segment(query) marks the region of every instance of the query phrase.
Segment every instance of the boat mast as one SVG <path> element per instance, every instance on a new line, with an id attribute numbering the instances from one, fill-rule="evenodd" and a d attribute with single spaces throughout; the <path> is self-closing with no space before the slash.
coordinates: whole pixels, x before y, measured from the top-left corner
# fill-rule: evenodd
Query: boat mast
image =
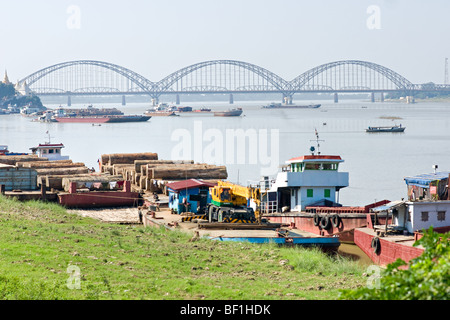
<path id="1" fill-rule="evenodd" d="M 316 141 L 317 145 L 317 154 L 320 155 L 320 143 L 318 142 L 323 141 L 325 140 L 321 140 L 319 139 L 319 135 L 316 128 L 315 130 L 316 140 L 309 140 L 312 141 Z M 314 146 L 311 146 L 310 150 L 312 153 L 313 156 L 314 154 L 315 149 Z"/>

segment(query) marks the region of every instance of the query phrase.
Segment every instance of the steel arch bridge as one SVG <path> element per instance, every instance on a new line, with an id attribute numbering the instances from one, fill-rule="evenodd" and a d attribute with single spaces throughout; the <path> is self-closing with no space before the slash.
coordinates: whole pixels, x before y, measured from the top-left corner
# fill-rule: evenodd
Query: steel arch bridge
<path id="1" fill-rule="evenodd" d="M 175 71 L 159 81 L 155 82 L 149 80 L 137 73 L 126 68 L 106 62 L 91 60 L 80 60 L 56 64 L 38 71 L 22 79 L 20 83 L 26 83 L 34 93 L 40 96 L 49 95 L 148 95 L 157 99 L 164 94 L 225 94 L 244 93 L 281 93 L 283 97 L 291 98 L 296 93 L 310 92 L 327 93 L 358 93 L 391 92 L 395 91 L 408 92 L 422 90 L 421 85 L 415 85 L 396 72 L 388 68 L 371 62 L 356 60 L 349 60 L 337 61 L 321 65 L 307 71 L 290 81 L 285 80 L 280 76 L 262 67 L 245 62 L 233 60 L 216 60 L 200 62 Z M 435 88 L 442 90 L 450 90 L 447 86 L 439 85 Z"/>
<path id="2" fill-rule="evenodd" d="M 343 61 L 338 61 L 325 64 L 316 67 L 302 74 L 290 82 L 292 92 L 314 92 L 318 91 L 343 92 L 355 92 L 396 91 L 408 91 L 414 89 L 414 84 L 399 74 L 392 70 L 383 66 L 370 62 L 355 60 L 347 60 Z"/>

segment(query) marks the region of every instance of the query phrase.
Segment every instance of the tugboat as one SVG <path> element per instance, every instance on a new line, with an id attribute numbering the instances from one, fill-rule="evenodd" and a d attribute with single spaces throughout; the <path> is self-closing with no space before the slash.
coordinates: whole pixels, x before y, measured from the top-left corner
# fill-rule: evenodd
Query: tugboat
<path id="1" fill-rule="evenodd" d="M 269 177 L 265 177 L 265 187 L 261 191 L 261 208 L 262 216 L 273 222 L 287 224 L 299 229 L 321 235 L 336 235 L 340 237 L 341 242 L 353 242 L 354 229 L 366 225 L 366 215 L 371 208 L 389 203 L 388 199 L 361 207 L 342 206 L 339 202 L 339 190 L 349 186 L 349 174 L 345 172 L 339 172 L 339 166 L 344 160 L 338 155 L 322 155 L 319 150 L 319 136 L 316 130 L 317 150 L 313 145 L 310 149 L 311 154 L 293 158 L 287 161 L 275 179 L 271 181 Z M 379 221 L 384 217 L 378 216 Z"/>

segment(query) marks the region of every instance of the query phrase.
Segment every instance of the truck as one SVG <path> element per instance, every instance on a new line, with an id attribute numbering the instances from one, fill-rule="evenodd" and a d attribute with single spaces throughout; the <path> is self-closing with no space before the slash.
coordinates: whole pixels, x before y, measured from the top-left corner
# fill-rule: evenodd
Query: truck
<path id="1" fill-rule="evenodd" d="M 247 187 L 224 181 L 218 181 L 217 185 L 209 189 L 211 200 L 206 209 L 209 222 L 242 223 L 261 223 L 260 204 L 260 188 L 257 186 L 249 186 Z"/>

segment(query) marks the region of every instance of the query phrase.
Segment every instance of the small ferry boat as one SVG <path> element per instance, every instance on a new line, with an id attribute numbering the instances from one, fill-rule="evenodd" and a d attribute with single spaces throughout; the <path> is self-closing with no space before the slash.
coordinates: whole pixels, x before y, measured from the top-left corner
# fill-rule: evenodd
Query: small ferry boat
<path id="1" fill-rule="evenodd" d="M 278 103 L 273 103 L 273 102 L 269 104 L 262 107 L 262 108 L 267 109 L 315 109 L 321 107 L 321 104 L 301 105 L 286 104 Z"/>
<path id="2" fill-rule="evenodd" d="M 242 108 L 233 108 L 235 109 L 230 109 L 226 111 L 220 111 L 214 112 L 214 116 L 229 117 L 240 116 L 243 112 Z"/>
<path id="3" fill-rule="evenodd" d="M 404 132 L 406 128 L 407 127 L 402 127 L 401 123 L 400 125 L 388 126 L 370 127 L 369 126 L 366 130 L 366 132 L 372 132 L 370 133 L 377 132 Z"/>

